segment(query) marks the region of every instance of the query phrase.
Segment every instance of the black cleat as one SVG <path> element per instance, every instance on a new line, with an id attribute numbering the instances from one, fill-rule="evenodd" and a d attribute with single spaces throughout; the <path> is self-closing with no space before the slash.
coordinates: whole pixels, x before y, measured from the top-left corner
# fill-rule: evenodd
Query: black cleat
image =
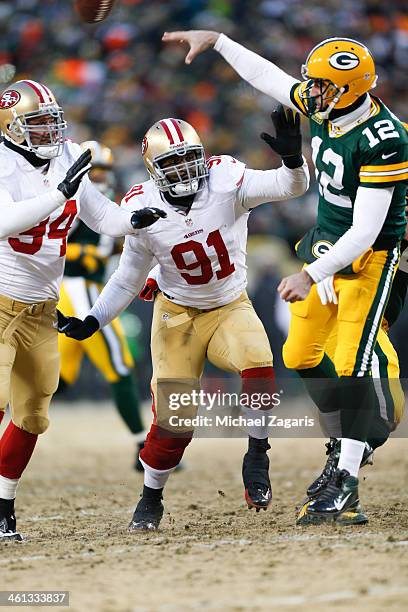
<path id="1" fill-rule="evenodd" d="M 272 501 L 272 492 L 269 474 L 269 458 L 266 451 L 270 449 L 267 439 L 259 440 L 250 437 L 248 450 L 243 459 L 242 474 L 245 490 L 245 498 L 249 509 L 256 508 L 257 513 L 261 509 L 266 510 Z"/>
<path id="2" fill-rule="evenodd" d="M 2 511 L 0 514 L 0 541 L 21 541 L 24 539 L 21 535 L 16 529 L 16 520 L 14 512 L 10 513 Z"/>
<path id="3" fill-rule="evenodd" d="M 314 518 L 319 517 L 326 520 L 332 520 L 344 524 L 362 524 L 368 521 L 367 517 L 362 511 L 359 503 L 358 482 L 358 478 L 351 476 L 347 470 L 342 470 L 336 469 L 330 481 L 318 496 L 307 504 L 306 513 L 309 517 Z M 346 519 L 354 517 L 353 520 L 348 523 Z"/>
<path id="4" fill-rule="evenodd" d="M 340 453 L 341 441 L 331 437 L 329 441 L 325 444 L 326 448 L 326 454 L 328 457 L 322 472 L 312 483 L 307 490 L 307 494 L 308 498 L 314 498 L 325 488 L 331 479 L 337 467 L 339 459 Z"/>
<path id="5" fill-rule="evenodd" d="M 326 449 L 327 460 L 323 470 L 319 476 L 314 480 L 307 490 L 307 498 L 310 500 L 318 496 L 328 484 L 337 468 L 341 449 L 341 440 L 334 438 L 330 438 L 329 442 L 325 444 L 327 451 Z M 374 451 L 368 443 L 366 443 L 360 467 L 373 463 L 373 455 Z"/>
<path id="6" fill-rule="evenodd" d="M 161 500 L 163 498 L 153 499 L 142 496 L 137 505 L 130 523 L 128 529 L 130 532 L 139 531 L 150 531 L 157 530 L 163 515 L 164 507 Z"/>

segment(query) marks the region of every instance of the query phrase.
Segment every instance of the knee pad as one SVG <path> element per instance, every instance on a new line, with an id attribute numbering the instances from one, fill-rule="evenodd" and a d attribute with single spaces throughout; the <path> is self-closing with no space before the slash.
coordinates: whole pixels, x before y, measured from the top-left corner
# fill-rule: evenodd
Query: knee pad
<path id="1" fill-rule="evenodd" d="M 20 428 L 29 433 L 37 435 L 44 433 L 48 429 L 49 425 L 49 419 L 41 416 L 31 415 L 33 416 L 25 416 L 22 420 L 21 424 L 15 424 Z"/>
<path id="2" fill-rule="evenodd" d="M 140 453 L 140 458 L 151 467 L 158 470 L 165 470 L 170 469 L 178 465 L 181 460 L 185 449 L 191 441 L 193 435 L 193 431 L 180 434 L 171 434 L 166 430 L 154 424 L 152 424 L 144 446 Z"/>
<path id="3" fill-rule="evenodd" d="M 321 361 L 324 355 L 323 351 L 312 357 L 304 354 L 297 343 L 294 347 L 292 342 L 286 341 L 282 349 L 282 355 L 284 364 L 286 368 L 295 370 L 312 368 L 317 366 Z"/>

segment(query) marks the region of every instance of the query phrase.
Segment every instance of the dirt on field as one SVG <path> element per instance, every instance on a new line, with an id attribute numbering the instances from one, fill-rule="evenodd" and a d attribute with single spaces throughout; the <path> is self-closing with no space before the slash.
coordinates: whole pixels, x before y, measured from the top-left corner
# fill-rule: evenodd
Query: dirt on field
<path id="1" fill-rule="evenodd" d="M 77 611 L 147 612 L 277 610 L 348 610 L 377 612 L 408 609 L 408 525 L 407 440 L 394 439 L 376 453 L 374 466 L 364 468 L 360 494 L 370 522 L 363 527 L 313 526 L 302 528 L 294 525 L 294 508 L 303 498 L 305 487 L 322 464 L 323 440 L 276 440 L 270 453 L 274 495 L 273 506 L 266 512 L 249 511 L 244 503 L 241 479 L 241 459 L 246 445 L 245 440 L 195 440 L 187 450 L 184 470 L 172 476 L 165 494 L 165 514 L 160 532 L 128 534 L 127 527 L 142 484 L 142 477 L 132 470 L 134 443 L 112 408 L 55 404 L 53 408 L 52 426 L 39 442 L 35 455 L 19 489 L 17 512 L 19 528 L 27 538 L 24 542 L 3 544 L 0 550 L 1 590 L 70 590 L 70 609 Z"/>

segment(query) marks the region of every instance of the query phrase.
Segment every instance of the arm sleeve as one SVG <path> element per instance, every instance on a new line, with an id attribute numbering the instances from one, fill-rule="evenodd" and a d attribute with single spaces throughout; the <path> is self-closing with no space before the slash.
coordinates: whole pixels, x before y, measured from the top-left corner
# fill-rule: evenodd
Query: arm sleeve
<path id="1" fill-rule="evenodd" d="M 153 254 L 143 245 L 142 240 L 134 237 L 126 236 L 124 247 L 117 270 L 113 274 L 99 296 L 89 313 L 97 319 L 101 327 L 105 326 L 119 315 L 133 300 L 142 288 L 153 261 Z"/>
<path id="2" fill-rule="evenodd" d="M 301 196 L 307 191 L 309 184 L 309 173 L 306 161 L 304 160 L 303 165 L 294 169 L 290 169 L 283 164 L 280 168 L 265 171 L 246 169 L 244 173 L 242 183 L 238 191 L 238 197 L 241 205 L 245 210 L 249 210 L 261 204 L 272 201 L 279 201 Z"/>
<path id="3" fill-rule="evenodd" d="M 279 68 L 271 62 L 253 52 L 222 34 L 221 33 L 214 47 L 241 77 L 255 88 L 269 96 L 274 98 L 283 104 L 297 110 L 299 110 L 293 102 L 291 98 L 291 89 L 299 82 L 294 78 Z"/>
<path id="4" fill-rule="evenodd" d="M 350 229 L 337 241 L 333 247 L 318 259 L 306 267 L 306 271 L 316 283 L 346 267 L 363 254 L 375 241 L 383 225 L 392 200 L 394 187 L 390 187 L 375 189 L 369 189 L 359 186 L 354 204 L 353 223 Z"/>
<path id="5" fill-rule="evenodd" d="M 60 191 L 56 189 L 36 197 L 15 202 L 12 199 L 8 191 L 0 187 L 0 240 L 15 235 L 31 228 L 39 223 L 49 216 L 52 212 L 61 206 L 66 202 L 66 198 Z"/>
<path id="6" fill-rule="evenodd" d="M 89 228 L 100 234 L 117 237 L 129 234 L 136 234 L 139 232 L 133 228 L 130 222 L 131 212 L 124 210 L 101 193 L 96 188 L 91 182 L 88 177 L 84 177 L 81 189 L 80 197 L 81 207 L 79 216 Z"/>

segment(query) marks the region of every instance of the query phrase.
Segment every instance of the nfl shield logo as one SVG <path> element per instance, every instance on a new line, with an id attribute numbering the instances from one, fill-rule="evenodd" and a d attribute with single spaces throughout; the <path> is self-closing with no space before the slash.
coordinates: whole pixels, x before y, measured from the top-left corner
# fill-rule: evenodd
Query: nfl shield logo
<path id="1" fill-rule="evenodd" d="M 191 218 L 187 218 L 186 217 L 185 222 L 188 227 L 191 227 L 193 224 L 193 222 Z"/>

